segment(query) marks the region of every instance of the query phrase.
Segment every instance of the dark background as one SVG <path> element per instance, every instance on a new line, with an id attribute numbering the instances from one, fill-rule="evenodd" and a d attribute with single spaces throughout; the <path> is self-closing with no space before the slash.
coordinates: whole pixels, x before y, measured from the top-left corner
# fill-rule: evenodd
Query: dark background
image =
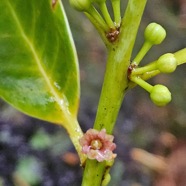
<path id="1" fill-rule="evenodd" d="M 118 155 L 114 166 L 111 171 L 112 175 L 112 180 L 109 186 L 150 186 L 156 184 L 160 186 L 167 186 L 174 183 L 175 186 L 182 186 L 186 185 L 186 180 L 182 178 L 186 170 L 186 106 L 185 102 L 186 94 L 186 64 L 178 67 L 174 73 L 167 75 L 160 75 L 150 80 L 151 85 L 159 83 L 166 85 L 170 90 L 172 94 L 172 102 L 165 107 L 161 108 L 154 106 L 150 100 L 147 92 L 139 87 L 137 87 L 128 92 L 122 105 L 114 132 Z M 30 185 L 37 186 L 81 186 L 82 169 L 79 165 L 77 156 L 65 130 L 59 126 L 28 117 L 20 113 L 10 106 L 0 100 L 0 186 L 26 186 Z M 106 50 L 99 36 L 94 28 L 83 14 L 72 9 L 69 5 L 68 1 L 63 1 L 72 31 L 76 46 L 79 58 L 81 79 L 81 98 L 79 114 L 79 121 L 84 132 L 93 126 L 104 74 L 106 57 Z M 160 45 L 153 47 L 145 57 L 142 63 L 143 65 L 156 59 L 161 55 L 168 52 L 173 52 L 186 47 L 186 0 L 167 0 L 149 0 L 145 11 L 138 35 L 133 54 L 133 59 L 143 43 L 143 32 L 148 23 L 153 22 L 160 23 L 167 31 L 167 36 L 164 42 Z M 169 166 L 163 174 L 158 171 L 143 165 L 132 159 L 130 155 L 134 147 L 140 148 L 157 155 L 164 157 Z M 122 1 L 122 13 L 126 6 L 126 2 Z"/>

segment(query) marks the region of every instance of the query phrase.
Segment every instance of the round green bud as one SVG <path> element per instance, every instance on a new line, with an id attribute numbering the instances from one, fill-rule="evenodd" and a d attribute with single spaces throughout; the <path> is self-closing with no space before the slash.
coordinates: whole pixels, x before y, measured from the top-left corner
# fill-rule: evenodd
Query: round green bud
<path id="1" fill-rule="evenodd" d="M 159 44 L 164 40 L 166 36 L 166 32 L 164 28 L 160 25 L 156 23 L 151 23 L 146 27 L 145 31 L 144 36 L 147 41 L 153 45 L 155 45 Z"/>
<path id="2" fill-rule="evenodd" d="M 150 95 L 150 97 L 154 104 L 158 106 L 164 106 L 170 102 L 171 100 L 171 94 L 167 87 L 162 85 L 158 85 L 160 84 L 156 85 L 152 88 Z"/>
<path id="3" fill-rule="evenodd" d="M 90 8 L 91 2 L 90 0 L 70 0 L 70 2 L 71 6 L 75 8 L 76 10 L 81 11 L 86 11 Z"/>
<path id="4" fill-rule="evenodd" d="M 158 59 L 157 64 L 157 68 L 161 71 L 159 72 L 165 73 L 169 73 L 174 72 L 177 66 L 177 61 L 173 54 L 169 53 L 163 55 Z"/>

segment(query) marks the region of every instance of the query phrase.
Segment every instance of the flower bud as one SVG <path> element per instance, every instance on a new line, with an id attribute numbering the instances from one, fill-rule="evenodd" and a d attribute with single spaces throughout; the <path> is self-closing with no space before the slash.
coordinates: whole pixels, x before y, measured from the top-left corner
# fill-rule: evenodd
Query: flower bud
<path id="1" fill-rule="evenodd" d="M 164 106 L 170 102 L 171 100 L 171 94 L 167 87 L 162 85 L 158 85 L 160 84 L 156 85 L 152 88 L 150 95 L 150 97 L 154 104 L 158 106 Z"/>
<path id="2" fill-rule="evenodd" d="M 71 6 L 75 8 L 76 10 L 81 11 L 87 11 L 89 8 L 91 4 L 91 1 L 89 0 L 70 0 L 70 2 Z"/>
<path id="3" fill-rule="evenodd" d="M 164 28 L 160 25 L 156 23 L 151 23 L 146 27 L 144 35 L 146 40 L 153 45 L 155 45 L 159 44 L 164 40 L 166 36 L 166 32 Z"/>
<path id="4" fill-rule="evenodd" d="M 169 73 L 174 72 L 177 66 L 177 61 L 173 54 L 169 53 L 163 55 L 158 59 L 157 64 L 157 68 L 161 71 L 159 72 L 165 73 Z"/>

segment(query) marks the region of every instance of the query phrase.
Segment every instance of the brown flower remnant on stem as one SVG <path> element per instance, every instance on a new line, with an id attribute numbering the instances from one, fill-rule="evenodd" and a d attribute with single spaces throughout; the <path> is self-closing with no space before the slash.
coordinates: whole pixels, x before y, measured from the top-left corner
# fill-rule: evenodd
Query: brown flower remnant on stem
<path id="1" fill-rule="evenodd" d="M 98 131 L 94 129 L 89 129 L 80 140 L 80 144 L 82 147 L 82 153 L 86 154 L 89 159 L 95 159 L 100 162 L 104 161 L 105 159 L 106 161 L 113 160 L 116 156 L 117 155 L 113 153 L 113 151 L 116 147 L 116 145 L 117 144 L 113 143 L 114 136 L 107 134 L 105 129 L 103 129 L 100 131 Z"/>
<path id="2" fill-rule="evenodd" d="M 116 28 L 118 29 L 111 29 L 109 33 L 106 34 L 107 39 L 112 43 L 116 41 L 118 37 L 120 32 L 120 28 Z"/>

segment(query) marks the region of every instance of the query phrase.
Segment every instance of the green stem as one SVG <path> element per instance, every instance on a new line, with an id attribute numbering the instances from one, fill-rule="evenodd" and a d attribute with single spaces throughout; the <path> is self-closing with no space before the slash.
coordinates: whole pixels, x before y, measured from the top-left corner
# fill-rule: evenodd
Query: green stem
<path id="1" fill-rule="evenodd" d="M 115 26 L 111 18 L 109 13 L 105 2 L 103 3 L 98 4 L 100 5 L 100 9 L 103 15 L 105 20 L 109 27 L 110 28 L 114 29 L 115 27 Z"/>
<path id="2" fill-rule="evenodd" d="M 121 0 L 112 0 L 112 4 L 114 15 L 114 21 L 116 25 L 116 27 L 120 27 L 121 19 L 121 14 L 120 5 L 121 1 L 120 3 Z"/>
<path id="3" fill-rule="evenodd" d="M 99 103 L 94 128 L 98 130 L 105 128 L 107 132 L 111 134 L 116 121 L 119 110 L 125 94 L 128 87 L 128 82 L 127 73 L 130 62 L 131 55 L 136 37 L 137 32 L 146 3 L 147 0 L 129 0 L 129 2 L 123 19 L 119 37 L 118 42 L 109 47 L 109 55 L 108 55 L 106 71 L 103 85 Z M 106 164 L 102 163 L 98 163 L 97 161 L 87 160 L 84 174 L 82 186 L 100 186 L 102 182 L 104 175 L 107 171 L 106 170 Z M 94 170 L 96 166 L 96 171 Z M 91 179 L 94 178 L 94 180 Z"/>
<path id="4" fill-rule="evenodd" d="M 85 12 L 85 14 L 93 25 L 94 25 L 98 32 L 106 47 L 108 48 L 110 45 L 110 43 L 106 37 L 106 33 L 105 35 L 106 32 L 105 31 L 95 19 L 89 14 Z"/>
<path id="5" fill-rule="evenodd" d="M 142 47 L 133 61 L 133 63 L 135 63 L 136 65 L 140 65 L 139 64 L 143 58 L 150 49 L 152 46 L 152 44 L 148 42 L 145 41 L 145 42 Z"/>
<path id="6" fill-rule="evenodd" d="M 178 51 L 174 53 L 174 55 L 177 60 L 177 64 L 180 65 L 184 63 L 186 63 L 186 48 L 183 49 Z"/>
<path id="7" fill-rule="evenodd" d="M 143 73 L 145 74 L 140 75 L 141 79 L 146 80 L 153 78 L 153 77 L 158 75 L 159 73 L 160 75 L 160 71 L 158 70 L 152 70 L 154 71 Z"/>
<path id="8" fill-rule="evenodd" d="M 140 77 L 135 76 L 131 76 L 130 80 L 134 82 L 143 88 L 150 93 L 153 87 L 153 86 L 148 83 L 140 78 Z"/>
<path id="9" fill-rule="evenodd" d="M 95 18 L 95 23 L 96 21 L 98 25 L 99 23 L 99 25 L 105 32 L 109 32 L 110 28 L 109 27 L 99 13 L 93 6 L 90 6 L 89 10 L 87 12 L 94 20 Z"/>
<path id="10" fill-rule="evenodd" d="M 101 176 L 105 170 L 105 167 L 106 163 L 104 162 L 100 163 L 95 160 L 91 160 L 90 162 L 89 160 L 87 164 L 86 162 L 86 166 L 84 172 L 82 186 L 101 186 L 102 176 L 101 177 L 100 179 L 100 174 Z"/>
<path id="11" fill-rule="evenodd" d="M 149 72 L 155 70 L 156 70 L 157 67 L 156 62 L 158 61 L 155 61 L 143 67 L 135 68 L 132 72 L 131 76 L 136 75 L 145 74 L 143 73 Z"/>
<path id="12" fill-rule="evenodd" d="M 79 124 L 76 118 L 74 118 L 68 117 L 70 118 L 66 118 L 66 125 L 63 126 L 66 128 L 66 129 L 73 144 L 79 156 L 81 165 L 83 165 L 84 164 L 86 159 L 85 155 L 81 152 L 82 150 L 82 148 L 79 142 L 79 140 L 83 135 L 83 133 Z"/>

